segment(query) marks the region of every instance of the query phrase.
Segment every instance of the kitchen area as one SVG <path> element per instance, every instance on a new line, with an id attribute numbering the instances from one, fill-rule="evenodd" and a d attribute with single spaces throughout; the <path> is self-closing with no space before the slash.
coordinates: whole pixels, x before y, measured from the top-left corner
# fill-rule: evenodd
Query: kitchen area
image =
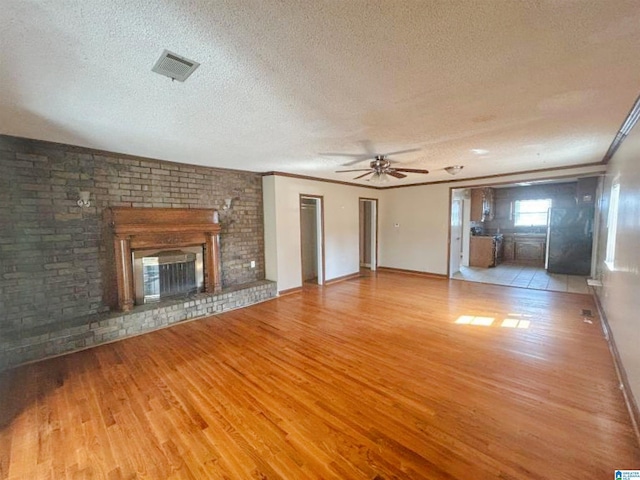
<path id="1" fill-rule="evenodd" d="M 502 278 L 502 285 L 517 272 L 522 277 L 524 272 L 531 276 L 531 283 L 543 285 L 558 279 L 558 275 L 578 276 L 585 277 L 590 275 L 594 224 L 594 207 L 598 177 L 588 177 L 567 181 L 528 183 L 480 187 L 461 190 L 454 198 L 463 199 L 463 232 L 459 255 L 461 259 L 458 273 L 452 271 L 452 278 L 470 279 L 479 278 Z M 484 269 L 497 269 L 501 272 L 487 270 L 485 275 Z M 452 255 L 457 254 L 452 243 Z"/>

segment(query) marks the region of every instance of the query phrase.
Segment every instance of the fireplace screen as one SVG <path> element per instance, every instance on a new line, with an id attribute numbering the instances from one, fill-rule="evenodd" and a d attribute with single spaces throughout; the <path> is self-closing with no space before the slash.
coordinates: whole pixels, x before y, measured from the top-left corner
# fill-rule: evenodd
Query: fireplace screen
<path id="1" fill-rule="evenodd" d="M 133 251 L 134 277 L 134 284 L 136 300 L 136 304 L 141 304 L 158 301 L 168 297 L 193 293 L 203 290 L 203 274 L 202 247 L 188 247 L 180 250 L 148 251 Z"/>

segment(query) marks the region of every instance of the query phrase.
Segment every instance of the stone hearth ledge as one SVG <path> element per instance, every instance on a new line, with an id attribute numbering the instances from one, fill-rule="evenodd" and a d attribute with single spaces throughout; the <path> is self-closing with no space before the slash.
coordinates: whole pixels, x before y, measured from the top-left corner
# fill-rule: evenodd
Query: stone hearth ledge
<path id="1" fill-rule="evenodd" d="M 277 286 L 275 282 L 263 280 L 246 284 L 230 287 L 217 294 L 201 293 L 140 306 L 129 312 L 112 312 L 105 314 L 75 318 L 62 325 L 58 323 L 55 330 L 51 330 L 51 326 L 45 325 L 6 336 L 0 340 L 0 371 L 12 367 L 76 351 L 149 332 L 184 321 L 204 317 L 255 304 L 277 296 Z"/>

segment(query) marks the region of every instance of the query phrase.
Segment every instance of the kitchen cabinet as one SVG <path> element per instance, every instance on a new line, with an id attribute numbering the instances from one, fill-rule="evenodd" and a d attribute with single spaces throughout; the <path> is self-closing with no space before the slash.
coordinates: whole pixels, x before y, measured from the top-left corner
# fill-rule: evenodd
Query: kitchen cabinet
<path id="1" fill-rule="evenodd" d="M 477 188 L 471 189 L 471 212 L 470 221 L 482 222 L 494 219 L 495 209 L 494 189 L 487 187 L 485 188 Z"/>
<path id="2" fill-rule="evenodd" d="M 494 219 L 495 215 L 495 198 L 494 189 L 487 187 L 482 190 L 483 196 L 483 210 L 482 214 L 483 216 L 482 221 L 489 221 Z"/>
<path id="3" fill-rule="evenodd" d="M 502 255 L 502 249 L 503 239 L 502 235 L 497 235 L 493 236 L 472 236 L 470 239 L 469 262 L 469 266 L 487 268 L 496 266 L 501 261 Z"/>
<path id="4" fill-rule="evenodd" d="M 519 234 L 505 234 L 503 245 L 503 261 L 515 264 L 522 264 L 536 266 L 544 266 L 545 262 L 546 248 L 546 235 L 542 234 Z"/>
<path id="5" fill-rule="evenodd" d="M 533 234 L 529 235 L 521 235 L 514 235 L 514 263 L 518 263 L 537 266 L 544 266 L 545 262 L 546 246 L 546 236 Z"/>
<path id="6" fill-rule="evenodd" d="M 513 235 L 505 235 L 503 243 L 503 262 L 512 262 L 514 259 L 514 239 Z"/>
<path id="7" fill-rule="evenodd" d="M 470 219 L 471 221 L 480 222 L 482 221 L 483 205 L 483 190 L 479 188 L 475 188 L 471 190 L 471 196 Z"/>

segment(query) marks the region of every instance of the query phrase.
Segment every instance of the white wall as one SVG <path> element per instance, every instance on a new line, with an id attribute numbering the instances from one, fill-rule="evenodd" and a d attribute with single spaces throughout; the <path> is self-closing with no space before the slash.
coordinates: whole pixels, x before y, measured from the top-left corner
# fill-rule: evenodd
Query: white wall
<path id="1" fill-rule="evenodd" d="M 614 156 L 608 168 L 603 190 L 604 200 L 601 204 L 601 213 L 600 232 L 597 256 L 597 271 L 603 283 L 603 288 L 598 288 L 597 293 L 607 317 L 611 332 L 627 375 L 633 396 L 637 403 L 640 399 L 640 315 L 640 234 L 640 127 L 636 126 Z M 614 267 L 611 271 L 604 263 L 607 241 L 608 202 L 612 180 L 619 176 L 620 191 Z"/>
<path id="2" fill-rule="evenodd" d="M 277 281 L 278 277 L 277 235 L 277 227 L 275 187 L 275 176 L 266 176 L 262 178 L 263 198 L 264 220 L 265 267 L 265 276 L 267 280 Z"/>
<path id="3" fill-rule="evenodd" d="M 448 261 L 449 199 L 449 186 L 445 184 L 431 185 L 384 190 L 380 207 L 380 266 L 442 274 L 446 274 Z"/>
<path id="4" fill-rule="evenodd" d="M 448 264 L 449 218 L 450 205 L 449 188 L 462 188 L 574 175 L 586 175 L 603 172 L 604 166 L 591 166 L 577 169 L 542 172 L 535 174 L 513 175 L 490 179 L 377 190 L 340 184 L 275 175 L 263 177 L 263 188 L 265 215 L 265 261 L 267 278 L 278 282 L 278 291 L 301 287 L 301 264 L 299 194 L 320 195 L 324 197 L 326 281 L 359 271 L 359 197 L 379 198 L 379 266 L 411 270 L 446 275 Z"/>
<path id="5" fill-rule="evenodd" d="M 302 286 L 301 273 L 300 221 L 299 203 L 301 194 L 324 196 L 325 281 L 359 272 L 359 197 L 378 198 L 381 191 L 332 183 L 275 175 L 263 177 L 263 190 L 265 214 L 265 259 L 267 278 L 277 282 L 279 291 Z M 271 244 L 267 246 L 267 237 L 275 240 L 275 249 Z M 273 222 L 272 226 L 266 223 Z"/>

